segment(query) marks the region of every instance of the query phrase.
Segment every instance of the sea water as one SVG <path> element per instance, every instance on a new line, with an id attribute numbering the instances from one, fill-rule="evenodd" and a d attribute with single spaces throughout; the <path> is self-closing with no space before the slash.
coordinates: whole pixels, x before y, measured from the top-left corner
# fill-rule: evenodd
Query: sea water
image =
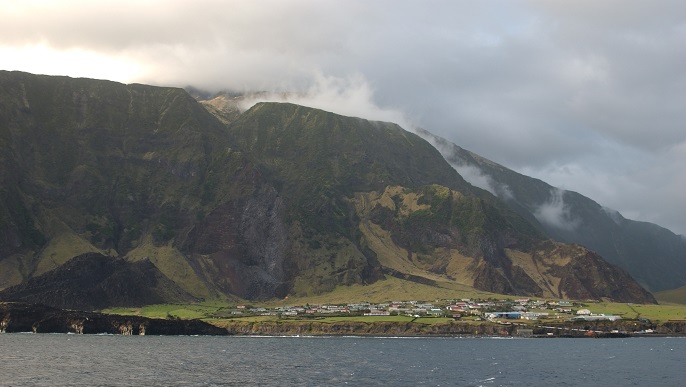
<path id="1" fill-rule="evenodd" d="M 686 386 L 686 338 L 560 339 L 426 338 L 316 337 L 169 337 L 44 334 L 0 334 L 0 386 L 112 385 L 133 386 L 291 385 L 416 386 L 578 386 Z"/>

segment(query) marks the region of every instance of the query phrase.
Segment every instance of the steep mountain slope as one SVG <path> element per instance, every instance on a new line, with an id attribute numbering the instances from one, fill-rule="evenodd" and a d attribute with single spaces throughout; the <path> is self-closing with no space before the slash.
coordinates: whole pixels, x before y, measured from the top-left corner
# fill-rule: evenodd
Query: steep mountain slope
<path id="1" fill-rule="evenodd" d="M 539 232 L 522 218 L 507 210 L 492 196 L 465 183 L 431 145 L 394 124 L 371 122 L 289 104 L 263 103 L 251 108 L 228 127 L 232 140 L 246 151 L 264 174 L 272 180 L 290 205 L 287 220 L 296 223 L 309 243 L 301 247 L 292 259 L 300 280 L 296 281 L 293 291 L 327 290 L 320 278 L 329 278 L 342 268 L 331 265 L 329 260 L 320 260 L 318 249 L 343 241 L 344 246 L 354 247 L 372 264 L 378 263 L 386 274 L 427 282 L 456 281 L 493 292 L 544 295 L 555 297 L 612 298 L 653 300 L 651 296 L 633 282 L 626 273 L 618 271 L 613 279 L 602 276 L 593 284 L 572 268 L 588 254 L 586 262 L 592 270 L 616 272 L 616 268 L 606 265 L 599 256 L 578 248 L 566 249 L 545 241 Z M 529 259 L 539 259 L 549 270 L 539 269 L 534 280 Z M 602 282 L 621 284 L 623 289 L 610 295 L 607 286 L 598 286 Z M 373 205 L 375 197 L 386 197 Z M 449 266 L 453 273 L 442 270 Z"/>
<path id="2" fill-rule="evenodd" d="M 22 299 L 48 299 L 45 289 L 77 297 L 81 282 L 68 276 L 84 278 L 91 268 L 116 266 L 118 274 L 145 269 L 165 291 L 157 293 L 165 301 L 218 297 L 257 299 L 328 292 L 336 286 L 373 283 L 390 276 L 439 286 L 446 281 L 504 293 L 575 298 L 611 298 L 619 301 L 654 302 L 627 274 L 583 248 L 546 241 L 540 230 L 487 192 L 467 184 L 431 144 L 393 124 L 373 122 L 289 104 L 263 103 L 241 114 L 215 106 L 211 113 L 183 90 L 0 71 L 0 288 L 16 287 L 0 292 L 0 299 L 21 295 Z M 110 281 L 93 273 L 94 289 L 116 283 L 139 287 L 140 279 Z M 128 303 L 150 302 L 141 290 L 138 298 L 126 298 Z"/>
<path id="3" fill-rule="evenodd" d="M 608 264 L 597 255 L 577 245 L 568 245 L 522 235 L 497 211 L 478 198 L 464 195 L 443 186 L 431 185 L 413 191 L 400 187 L 389 187 L 382 193 L 357 194 L 356 203 L 361 219 L 360 228 L 371 249 L 377 253 L 381 263 L 390 274 L 412 275 L 430 282 L 439 282 L 448 279 L 471 285 L 479 289 L 502 294 L 528 294 L 537 296 L 577 299 L 597 299 L 605 297 L 617 300 L 638 299 L 649 301 L 653 298 L 625 272 Z"/>
<path id="4" fill-rule="evenodd" d="M 474 183 L 493 192 L 518 213 L 533 223 L 537 223 L 540 229 L 552 238 L 563 242 L 580 244 L 600 254 L 608 261 L 625 269 L 638 281 L 653 292 L 680 287 L 686 284 L 686 239 L 654 224 L 626 219 L 616 211 L 603 207 L 594 201 L 575 192 L 559 190 L 542 181 L 517 173 L 425 131 L 420 131 L 420 135 L 435 144 L 449 162 L 466 176 L 475 176 Z"/>
<path id="5" fill-rule="evenodd" d="M 239 285 L 210 280 L 217 268 L 228 264 L 222 258 L 202 255 L 215 230 L 208 222 L 224 217 L 231 219 L 216 227 L 236 229 L 236 245 L 250 249 L 251 243 L 239 243 L 242 239 L 238 232 L 261 218 L 242 221 L 243 208 L 249 203 L 256 212 L 272 205 L 270 188 L 242 155 L 226 140 L 226 128 L 183 90 L 61 77 L 51 77 L 12 72 L 0 72 L 0 152 L 3 162 L 0 168 L 0 236 L 0 258 L 1 288 L 13 285 L 51 270 L 84 252 L 98 252 L 112 256 L 123 256 L 132 261 L 148 258 L 168 277 L 196 297 L 210 297 L 233 290 L 240 293 Z M 197 227 L 205 227 L 205 238 L 189 238 L 197 233 Z M 269 286 L 276 288 L 284 280 L 271 278 Z M 259 202 L 266 195 L 268 203 Z M 254 281 L 245 279 L 248 287 Z"/>

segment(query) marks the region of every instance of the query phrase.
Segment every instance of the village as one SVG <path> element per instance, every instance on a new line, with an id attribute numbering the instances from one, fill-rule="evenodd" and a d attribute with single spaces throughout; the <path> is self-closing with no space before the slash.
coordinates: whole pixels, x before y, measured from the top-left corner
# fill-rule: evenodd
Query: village
<path id="1" fill-rule="evenodd" d="M 381 303 L 360 302 L 356 303 L 289 306 L 265 307 L 254 307 L 250 305 L 237 305 L 222 311 L 223 317 L 272 316 L 283 318 L 311 318 L 329 316 L 408 316 L 416 318 L 433 317 L 451 318 L 455 320 L 465 320 L 503 322 L 509 320 L 544 320 L 551 319 L 569 321 L 598 321 L 602 320 L 615 321 L 619 320 L 622 316 L 598 313 L 594 313 L 579 303 L 563 300 L 555 301 L 528 299 L 485 300 L 469 299 L 465 298 L 458 300 L 437 300 L 433 302 L 419 301 L 397 301 Z"/>

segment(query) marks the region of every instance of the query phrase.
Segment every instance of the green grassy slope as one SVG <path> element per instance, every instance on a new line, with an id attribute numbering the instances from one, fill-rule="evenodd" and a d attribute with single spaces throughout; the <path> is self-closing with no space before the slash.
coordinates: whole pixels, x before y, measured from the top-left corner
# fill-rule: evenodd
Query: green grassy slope
<path id="1" fill-rule="evenodd" d="M 660 303 L 670 303 L 686 305 L 686 286 L 684 286 L 679 288 L 660 292 L 655 293 L 655 296 Z"/>

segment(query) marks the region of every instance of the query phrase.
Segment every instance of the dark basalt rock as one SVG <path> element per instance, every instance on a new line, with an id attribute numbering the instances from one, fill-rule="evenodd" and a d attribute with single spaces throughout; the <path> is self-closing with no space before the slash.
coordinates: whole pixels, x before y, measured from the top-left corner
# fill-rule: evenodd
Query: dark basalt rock
<path id="1" fill-rule="evenodd" d="M 592 252 L 589 252 L 575 258 L 570 265 L 561 269 L 562 277 L 559 287 L 572 299 L 599 299 L 603 297 L 608 297 L 618 302 L 635 302 L 656 304 L 657 302 L 651 293 L 642 288 L 626 271 L 608 263 Z"/>
<path id="2" fill-rule="evenodd" d="M 128 262 L 120 258 L 109 257 L 96 253 L 87 253 L 76 257 L 57 269 L 0 292 L 0 301 L 24 302 L 49 305 L 53 307 L 69 309 L 94 310 L 117 306 L 139 306 L 167 302 L 171 300 L 191 302 L 195 299 L 162 274 L 149 260 L 134 262 Z"/>
<path id="3" fill-rule="evenodd" d="M 229 335 L 228 331 L 199 320 L 172 320 L 154 319 L 137 316 L 128 316 L 114 315 L 91 312 L 55 309 L 47 306 L 22 303 L 0 303 L 0 333 L 24 332 L 45 333 L 111 334 L 132 335 Z"/>

